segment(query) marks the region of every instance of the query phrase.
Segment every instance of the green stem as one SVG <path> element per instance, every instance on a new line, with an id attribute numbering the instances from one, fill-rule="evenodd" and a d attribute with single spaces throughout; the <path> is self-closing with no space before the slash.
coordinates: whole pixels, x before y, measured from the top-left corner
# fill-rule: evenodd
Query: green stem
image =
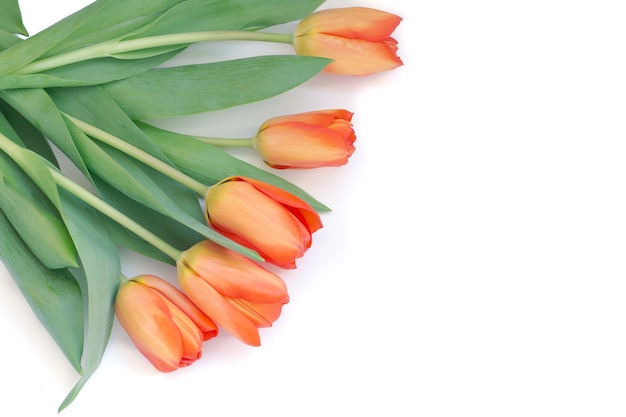
<path id="1" fill-rule="evenodd" d="M 49 168 L 52 177 L 57 185 L 71 193 L 103 214 L 118 223 L 170 257 L 176 262 L 181 256 L 181 251 L 175 248 L 133 220 L 98 197 L 88 191 L 56 170 Z"/>
<path id="2" fill-rule="evenodd" d="M 53 168 L 48 167 L 51 176 L 57 186 L 63 188 L 111 219 L 163 252 L 175 261 L 179 259 L 181 255 L 181 251 L 175 248 L 124 214 L 64 175 L 60 172 Z M 12 158 L 20 165 L 20 160 L 15 153 L 25 149 L 0 133 L 0 149 Z"/>
<path id="3" fill-rule="evenodd" d="M 253 147 L 254 138 L 220 138 L 197 136 L 192 136 L 193 138 L 208 144 L 219 147 L 237 147 L 242 148 L 246 147 L 249 148 Z"/>
<path id="4" fill-rule="evenodd" d="M 199 42 L 231 40 L 245 40 L 293 44 L 293 34 L 284 34 L 247 31 L 205 31 L 203 32 L 193 32 L 154 36 L 120 41 L 116 40 L 99 43 L 61 54 L 52 56 L 35 61 L 22 67 L 14 72 L 14 74 L 33 74 L 71 64 L 96 58 L 110 57 L 118 54 L 147 49 L 168 46 L 185 46 Z"/>
<path id="5" fill-rule="evenodd" d="M 70 115 L 63 113 L 68 119 L 87 135 L 108 145 L 142 162 L 192 190 L 201 196 L 205 195 L 208 191 L 209 187 L 199 182 L 159 159 L 148 153 L 111 134 L 85 122 Z"/>

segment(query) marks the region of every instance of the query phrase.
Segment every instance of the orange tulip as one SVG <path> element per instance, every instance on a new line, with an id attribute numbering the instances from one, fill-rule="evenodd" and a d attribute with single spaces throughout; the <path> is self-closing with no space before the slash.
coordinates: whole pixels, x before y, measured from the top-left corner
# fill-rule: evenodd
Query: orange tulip
<path id="1" fill-rule="evenodd" d="M 397 42 L 391 35 L 402 19 L 396 15 L 375 9 L 360 7 L 319 10 L 301 21 L 294 32 L 293 46 L 297 54 L 319 56 L 335 60 L 324 68 L 326 72 L 344 75 L 365 75 L 393 69 L 403 64 L 397 54 Z"/>
<path id="2" fill-rule="evenodd" d="M 280 315 L 282 306 L 289 301 L 286 285 L 281 278 L 242 255 L 206 240 L 198 243 L 183 253 L 177 263 L 179 282 L 183 290 L 196 305 L 219 326 L 249 345 L 256 346 L 260 345 L 260 337 L 257 328 L 270 326 Z"/>
<path id="3" fill-rule="evenodd" d="M 126 281 L 120 285 L 115 302 L 115 309 L 118 320 L 140 352 L 161 372 L 170 372 L 189 365 L 202 356 L 202 342 L 216 336 L 218 332 L 217 326 L 181 292 L 169 283 L 155 276 L 143 275 Z"/>
<path id="4" fill-rule="evenodd" d="M 250 178 L 236 176 L 230 177 L 211 187 L 205 196 L 207 222 L 222 234 L 243 245 L 256 251 L 267 261 L 280 267 L 290 269 L 295 268 L 295 260 L 303 255 L 312 244 L 312 233 L 322 228 L 320 216 L 303 200 L 275 186 Z"/>
<path id="5" fill-rule="evenodd" d="M 275 168 L 311 168 L 327 166 L 338 166 L 345 165 L 355 149 L 353 145 L 356 139 L 351 122 L 353 114 L 346 110 L 334 110 L 316 111 L 272 118 L 268 120 L 261 126 L 253 143 L 255 148 L 267 164 Z"/>

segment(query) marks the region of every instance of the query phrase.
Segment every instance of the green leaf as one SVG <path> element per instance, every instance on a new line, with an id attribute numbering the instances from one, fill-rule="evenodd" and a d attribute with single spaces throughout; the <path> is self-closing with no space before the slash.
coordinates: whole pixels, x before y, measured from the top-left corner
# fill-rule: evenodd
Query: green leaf
<path id="1" fill-rule="evenodd" d="M 76 252 L 72 242 L 56 208 L 36 184 L 31 179 L 6 153 L 0 151 L 0 206 L 15 228 L 31 250 L 46 267 L 55 269 L 71 266 L 76 266 Z M 0 117 L 0 133 L 4 132 L 5 128 Z M 14 136 L 9 133 L 6 137 Z"/>
<path id="2" fill-rule="evenodd" d="M 83 330 L 84 326 L 83 303 L 80 287 L 70 272 L 66 269 L 51 270 L 45 267 L 32 253 L 21 239 L 4 214 L 0 211 L 0 257 L 11 274 L 25 298 L 38 318 L 63 352 L 72 366 L 81 373 L 81 359 L 84 335 Z"/>
<path id="3" fill-rule="evenodd" d="M 22 39 L 16 36 L 16 35 L 0 29 L 0 51 L 7 49 L 15 45 L 21 41 Z"/>
<path id="4" fill-rule="evenodd" d="M 37 88 L 66 87 L 88 86 L 106 83 L 126 78 L 137 74 L 154 67 L 170 59 L 175 54 L 171 53 L 143 59 L 131 60 L 122 60 L 115 58 L 104 58 L 94 59 L 64 66 L 40 73 L 25 75 L 6 75 L 0 78 L 0 89 Z"/>
<path id="5" fill-rule="evenodd" d="M 119 253 L 99 213 L 63 190 L 60 190 L 61 211 L 70 233 L 76 245 L 83 268 L 73 271 L 81 286 L 87 304 L 86 342 L 83 357 L 83 372 L 77 383 L 61 404 L 59 411 L 68 406 L 76 397 L 84 385 L 98 367 L 100 363 L 109 339 L 114 317 L 114 299 L 121 277 Z"/>
<path id="6" fill-rule="evenodd" d="M 51 49 L 60 42 L 74 33 L 92 17 L 96 15 L 102 6 L 109 2 L 109 0 L 99 0 L 76 13 L 67 17 L 54 25 L 17 44 L 10 48 L 0 52 L 0 76 L 5 75 L 40 57 Z"/>
<path id="7" fill-rule="evenodd" d="M 150 141 L 103 88 L 97 87 L 87 88 L 65 88 L 48 90 L 51 98 L 58 109 L 71 116 L 121 139 L 163 161 L 169 163 L 166 156 Z"/>
<path id="8" fill-rule="evenodd" d="M 187 0 L 170 9 L 152 24 L 147 26 L 145 30 L 136 32 L 124 39 L 127 39 L 175 33 L 217 30 L 255 30 L 297 20 L 309 14 L 322 4 L 324 0 L 266 0 L 262 1 L 254 0 Z"/>
<path id="9" fill-rule="evenodd" d="M 123 194 L 105 181 L 94 175 L 94 182 L 99 192 L 108 203 L 119 209 L 136 222 L 176 248 L 187 248 L 206 238 L 192 229 L 181 227 L 180 222 L 143 205 Z M 173 265 L 175 261 L 153 246 L 110 219 L 105 219 L 113 238 L 118 245 L 129 249 L 148 257 L 155 259 L 164 263 Z"/>
<path id="10" fill-rule="evenodd" d="M 18 0 L 0 0 L 0 9 L 2 12 L 0 15 L 0 29 L 4 30 L 10 33 L 18 33 L 22 35 L 29 35 L 23 23 L 21 12 L 19 5 Z"/>
<path id="11" fill-rule="evenodd" d="M 94 3 L 98 10 L 85 12 L 85 9 L 78 11 L 79 19 L 70 18 L 84 23 L 74 28 L 71 35 L 57 42 L 44 56 L 53 55 L 106 41 L 117 39 L 145 26 L 156 19 L 163 13 L 184 0 L 99 0 Z M 62 21 L 48 29 L 60 30 L 56 26 L 66 24 Z"/>
<path id="12" fill-rule="evenodd" d="M 262 100 L 281 94 L 301 84 L 315 75 L 330 61 L 323 58 L 299 56 L 263 56 L 213 63 L 154 69 L 123 80 L 104 85 L 106 89 L 130 117 L 136 119 L 153 119 L 180 116 L 223 109 Z"/>
<path id="13" fill-rule="evenodd" d="M 214 184 L 229 176 L 240 175 L 258 179 L 282 188 L 308 202 L 315 210 L 324 212 L 330 209 L 297 186 L 278 176 L 258 168 L 229 154 L 221 149 L 193 138 L 189 136 L 161 129 L 143 122 L 135 122 L 145 133 L 167 156 L 170 160 L 184 172 L 195 179 L 206 184 Z"/>
<path id="14" fill-rule="evenodd" d="M 68 130 L 64 119 L 53 101 L 45 90 L 41 89 L 21 89 L 17 90 L 0 90 L 0 97 L 20 114 L 42 134 L 53 142 L 72 162 L 83 174 L 88 175 L 88 171 L 78 151 Z"/>
<path id="15" fill-rule="evenodd" d="M 58 163 L 55 155 L 47 139 L 29 122 L 18 112 L 1 99 L 0 101 L 0 113 L 4 118 L 0 117 L 0 123 L 6 122 L 7 126 L 11 131 L 13 136 L 12 140 L 21 144 L 43 156 L 49 161 L 58 167 Z M 7 132 L 4 134 L 8 136 Z"/>
<path id="16" fill-rule="evenodd" d="M 0 181 L 0 207 L 26 244 L 40 261 L 47 267 L 51 269 L 57 269 L 77 266 L 76 251 L 71 238 L 58 212 L 48 204 L 44 196 L 42 199 L 32 198 L 31 194 L 24 192 L 17 187 L 6 181 Z"/>
<path id="17" fill-rule="evenodd" d="M 58 191 L 54 180 L 51 175 L 49 168 L 54 167 L 50 163 L 41 156 L 30 150 L 16 145 L 10 152 L 9 155 L 21 168 L 37 185 L 50 201 L 57 207 L 59 206 L 59 200 Z"/>

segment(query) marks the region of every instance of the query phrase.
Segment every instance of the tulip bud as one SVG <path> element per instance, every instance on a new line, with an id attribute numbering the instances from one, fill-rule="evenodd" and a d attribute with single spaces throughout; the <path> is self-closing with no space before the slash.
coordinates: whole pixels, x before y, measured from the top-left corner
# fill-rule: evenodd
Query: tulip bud
<path id="1" fill-rule="evenodd" d="M 281 278 L 240 254 L 220 246 L 208 239 L 193 246 L 183 253 L 177 264 L 179 282 L 186 295 L 208 316 L 219 326 L 250 346 L 260 346 L 260 337 L 257 328 L 270 326 L 280 315 L 282 306 L 289 301 L 286 285 Z"/>
<path id="2" fill-rule="evenodd" d="M 275 186 L 254 179 L 239 176 L 228 178 L 210 188 L 205 197 L 207 222 L 220 232 L 234 241 L 256 251 L 267 261 L 283 268 L 295 268 L 295 259 L 301 257 L 311 245 L 313 232 L 321 228 L 322 224 L 319 215 L 303 200 Z"/>
<path id="3" fill-rule="evenodd" d="M 181 292 L 173 286 L 160 278 L 150 275 L 144 275 L 125 281 L 120 285 L 115 302 L 115 311 L 120 323 L 139 350 L 159 371 L 168 372 L 190 365 L 202 356 L 202 342 L 216 336 L 218 332 L 216 325 L 206 316 Z"/>
<path id="4" fill-rule="evenodd" d="M 301 21 L 295 30 L 293 45 L 297 54 L 319 56 L 335 60 L 325 67 L 324 71 L 329 73 L 345 75 L 368 75 L 374 73 L 393 69 L 403 64 L 397 54 L 397 42 L 391 35 L 402 19 L 398 16 L 379 10 L 362 7 L 343 8 L 320 10 L 310 15 Z"/>
<path id="5" fill-rule="evenodd" d="M 275 168 L 311 168 L 329 166 L 340 166 L 345 165 L 355 149 L 353 144 L 356 139 L 351 122 L 352 114 L 347 110 L 336 110 L 316 111 L 272 118 L 266 121 L 260 128 L 254 140 L 253 145 L 267 164 Z"/>

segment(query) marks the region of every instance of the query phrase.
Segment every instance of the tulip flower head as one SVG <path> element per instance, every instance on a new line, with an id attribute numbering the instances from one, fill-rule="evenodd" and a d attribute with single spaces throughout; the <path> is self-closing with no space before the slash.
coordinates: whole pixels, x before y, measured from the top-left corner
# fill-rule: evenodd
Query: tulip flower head
<path id="1" fill-rule="evenodd" d="M 277 169 L 290 168 L 313 168 L 345 165 L 355 149 L 354 144 L 356 138 L 351 122 L 353 114 L 346 110 L 338 109 L 336 110 L 315 111 L 272 118 L 263 123 L 254 139 L 253 145 L 267 164 Z"/>
<path id="2" fill-rule="evenodd" d="M 218 335 L 218 329 L 214 322 L 198 309 L 185 295 L 172 285 L 158 277 L 150 275 L 143 275 L 123 282 L 119 287 L 115 302 L 115 310 L 119 321 L 141 353 L 161 372 L 170 372 L 189 365 L 202 356 L 202 342 Z"/>
<path id="3" fill-rule="evenodd" d="M 179 282 L 183 290 L 194 303 L 219 326 L 250 346 L 260 346 L 260 338 L 258 328 L 270 326 L 281 315 L 282 306 L 289 301 L 286 285 L 281 278 L 240 254 L 220 246 L 208 239 L 196 244 L 182 254 L 177 263 Z"/>
<path id="4" fill-rule="evenodd" d="M 402 61 L 397 55 L 397 41 L 390 36 L 402 20 L 399 16 L 376 9 L 361 7 L 344 8 L 320 10 L 310 15 L 301 21 L 294 32 L 293 46 L 297 54 L 319 56 L 335 60 L 324 68 L 324 72 L 343 75 L 367 75 L 396 68 L 402 65 Z"/>
<path id="5" fill-rule="evenodd" d="M 321 219 L 315 210 L 303 200 L 275 186 L 250 178 L 238 176 L 228 178 L 211 187 L 205 197 L 207 222 L 222 234 L 243 245 L 258 252 L 266 261 L 286 269 L 296 268 L 295 260 L 303 255 L 311 247 L 313 233 L 322 227 Z"/>

